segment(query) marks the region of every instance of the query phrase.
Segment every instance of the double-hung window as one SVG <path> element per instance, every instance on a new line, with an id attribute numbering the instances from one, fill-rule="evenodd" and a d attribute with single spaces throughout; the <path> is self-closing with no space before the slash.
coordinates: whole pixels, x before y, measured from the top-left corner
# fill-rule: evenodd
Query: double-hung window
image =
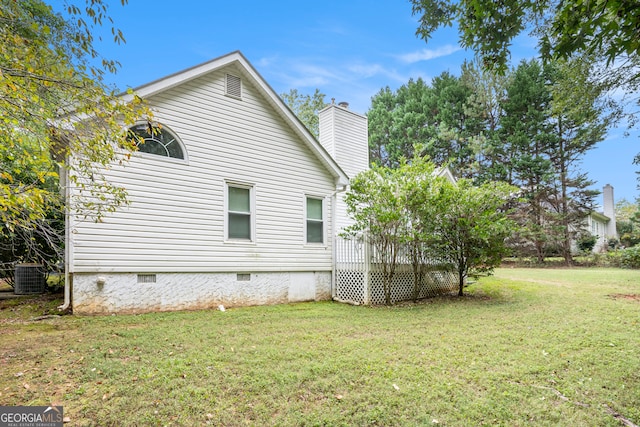
<path id="1" fill-rule="evenodd" d="M 319 198 L 306 197 L 306 243 L 324 243 L 324 230 L 323 207 L 323 200 Z"/>
<path id="2" fill-rule="evenodd" d="M 253 241 L 252 199 L 252 187 L 231 184 L 227 184 L 227 238 L 230 240 L 238 240 Z"/>

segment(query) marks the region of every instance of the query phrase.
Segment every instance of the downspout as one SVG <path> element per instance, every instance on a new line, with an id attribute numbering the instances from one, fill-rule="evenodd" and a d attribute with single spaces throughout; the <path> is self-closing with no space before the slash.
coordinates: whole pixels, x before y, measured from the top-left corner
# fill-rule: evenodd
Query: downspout
<path id="1" fill-rule="evenodd" d="M 61 166 L 60 179 L 61 190 L 63 191 L 65 203 L 64 211 L 65 225 L 65 237 L 64 242 L 65 246 L 64 251 L 64 278 L 65 282 L 64 291 L 64 301 L 63 305 L 59 306 L 57 310 L 64 311 L 68 310 L 71 305 L 71 296 L 70 269 L 70 256 L 71 252 L 70 247 L 71 243 L 70 222 L 70 191 L 68 183 L 68 171 L 66 167 Z"/>
<path id="2" fill-rule="evenodd" d="M 337 219 L 337 195 L 346 191 L 348 187 L 345 185 L 341 188 L 337 188 L 332 194 L 332 204 L 331 211 L 332 209 L 331 220 L 332 228 L 331 232 L 332 238 L 332 269 L 331 292 L 331 298 L 334 299 L 335 295 L 337 279 Z"/>

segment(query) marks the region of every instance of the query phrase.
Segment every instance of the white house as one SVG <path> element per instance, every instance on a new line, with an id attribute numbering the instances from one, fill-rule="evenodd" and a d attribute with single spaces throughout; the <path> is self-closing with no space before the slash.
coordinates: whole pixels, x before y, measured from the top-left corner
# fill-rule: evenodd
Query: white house
<path id="1" fill-rule="evenodd" d="M 366 117 L 348 110 L 348 103 L 340 102 L 337 107 L 333 103 L 319 113 L 319 140 L 331 156 L 336 160 L 343 170 L 350 178 L 369 168 L 368 143 L 368 122 Z M 352 224 L 346 212 L 346 205 L 343 201 L 346 192 L 338 193 L 338 202 L 336 206 L 336 231 Z"/>
<path id="2" fill-rule="evenodd" d="M 320 143 L 314 138 L 240 52 L 232 53 L 137 88 L 135 92 L 153 107 L 157 127 L 153 130 L 144 122 L 131 129 L 146 140 L 125 166 L 115 165 L 105 172 L 107 178 L 127 189 L 130 205 L 106 216 L 101 222 L 84 221 L 70 213 L 67 223 L 67 271 L 66 304 L 71 304 L 75 313 L 137 312 L 264 304 L 329 299 L 331 295 L 335 232 L 348 221 L 341 200 L 350 176 L 368 167 L 367 118 L 348 110 L 347 104 L 331 105 L 320 113 Z"/>
<path id="3" fill-rule="evenodd" d="M 603 188 L 603 212 L 592 211 L 586 219 L 585 229 L 593 236 L 598 237 L 593 249 L 594 253 L 606 251 L 609 239 L 619 239 L 616 227 L 614 196 L 613 188 L 610 184 L 606 184 Z"/>

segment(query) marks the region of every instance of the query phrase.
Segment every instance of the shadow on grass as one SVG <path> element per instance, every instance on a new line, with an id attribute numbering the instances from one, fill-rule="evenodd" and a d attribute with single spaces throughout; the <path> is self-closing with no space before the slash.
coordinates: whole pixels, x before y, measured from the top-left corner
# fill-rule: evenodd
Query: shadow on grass
<path id="1" fill-rule="evenodd" d="M 60 315 L 69 314 L 58 310 L 58 308 L 63 302 L 64 297 L 62 293 L 43 293 L 45 294 L 16 296 L 10 298 L 0 299 L 0 321 L 27 321 L 39 316 Z"/>
<path id="2" fill-rule="evenodd" d="M 424 298 L 416 301 L 410 300 L 397 302 L 391 305 L 375 305 L 370 307 L 378 309 L 398 309 L 415 308 L 444 305 L 477 306 L 499 305 L 511 303 L 512 299 L 503 293 L 492 289 L 483 289 L 477 288 L 472 291 L 466 293 L 462 296 L 458 296 L 457 293 Z"/>

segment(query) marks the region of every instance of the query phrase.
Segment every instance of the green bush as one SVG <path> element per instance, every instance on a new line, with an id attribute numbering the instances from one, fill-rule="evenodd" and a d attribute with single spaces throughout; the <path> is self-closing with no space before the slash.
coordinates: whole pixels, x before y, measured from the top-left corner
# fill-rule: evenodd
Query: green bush
<path id="1" fill-rule="evenodd" d="M 577 245 L 579 250 L 584 253 L 588 253 L 592 251 L 597 241 L 598 237 L 590 234 L 584 234 L 578 238 Z"/>
<path id="2" fill-rule="evenodd" d="M 637 246 L 629 248 L 620 251 L 620 266 L 624 268 L 631 268 L 636 269 L 640 268 L 640 246 Z"/>
<path id="3" fill-rule="evenodd" d="M 612 267 L 620 267 L 622 266 L 621 262 L 622 256 L 622 250 L 617 250 L 613 251 L 610 251 L 605 254 L 606 258 L 607 265 L 605 266 Z"/>
<path id="4" fill-rule="evenodd" d="M 58 293 L 64 291 L 65 282 L 65 278 L 64 274 L 49 274 L 47 278 L 47 291 L 51 293 Z"/>

